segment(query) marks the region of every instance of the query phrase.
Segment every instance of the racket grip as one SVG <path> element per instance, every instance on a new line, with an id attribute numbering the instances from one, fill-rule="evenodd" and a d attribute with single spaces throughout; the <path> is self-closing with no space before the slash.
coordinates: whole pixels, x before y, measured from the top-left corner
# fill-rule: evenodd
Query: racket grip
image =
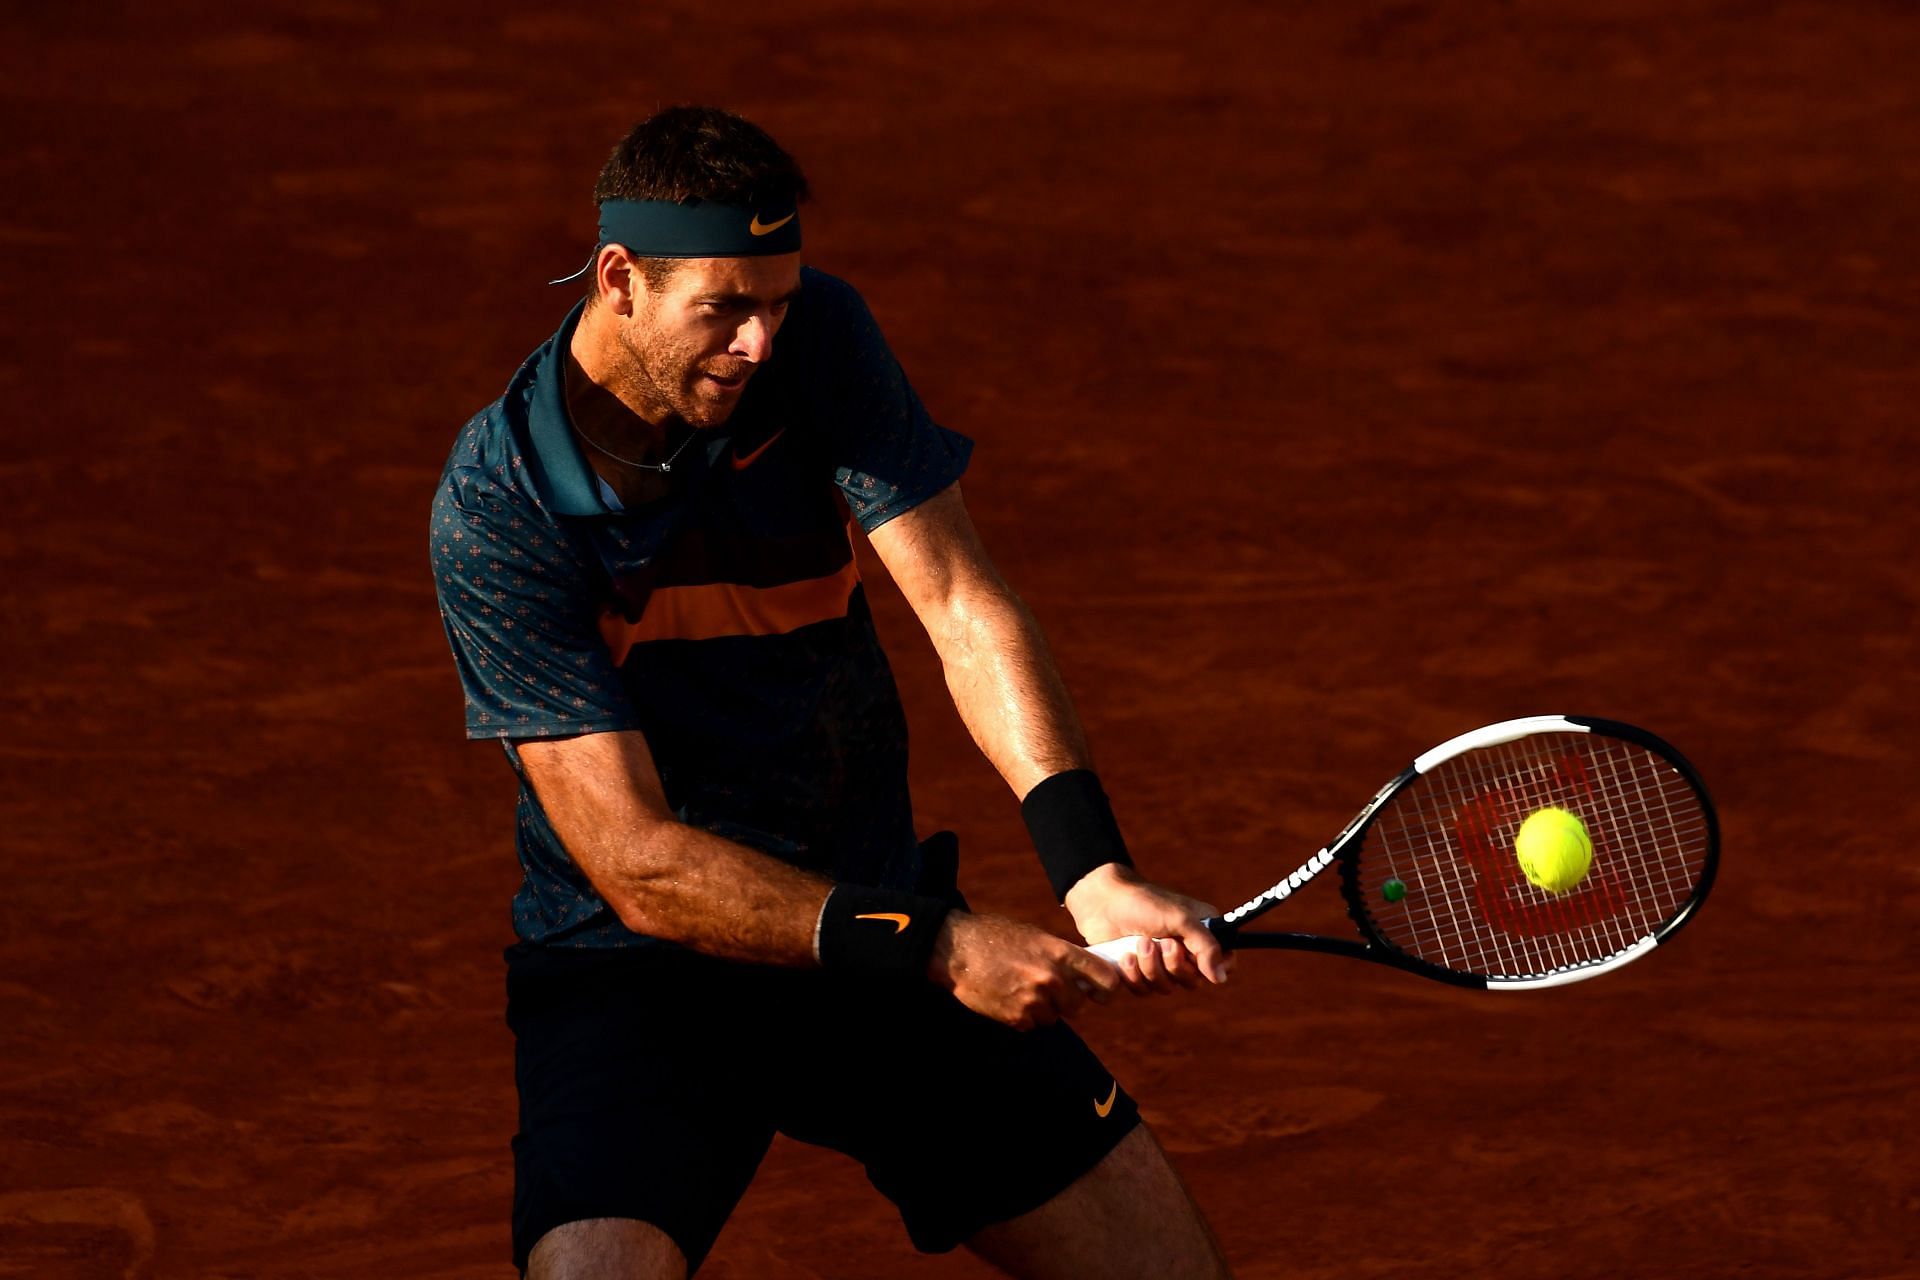
<path id="1" fill-rule="evenodd" d="M 1143 935 L 1130 935 L 1089 945 L 1086 949 L 1117 966 L 1123 957 L 1134 952 Z M 1218 917 L 1209 917 L 1203 921 L 1204 926 L 1227 947 L 1231 948 L 1231 927 Z"/>
<path id="2" fill-rule="evenodd" d="M 1101 958 L 1117 965 L 1123 956 L 1134 952 L 1143 935 L 1130 935 L 1090 945 L 1087 949 Z"/>

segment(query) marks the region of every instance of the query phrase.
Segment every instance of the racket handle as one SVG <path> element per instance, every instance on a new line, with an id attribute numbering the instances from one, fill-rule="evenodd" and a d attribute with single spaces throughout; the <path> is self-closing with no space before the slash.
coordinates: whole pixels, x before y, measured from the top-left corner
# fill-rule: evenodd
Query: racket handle
<path id="1" fill-rule="evenodd" d="M 1086 949 L 1117 966 L 1125 955 L 1134 953 L 1143 935 L 1130 935 L 1089 945 Z M 1226 946 L 1231 947 L 1232 928 L 1218 917 L 1209 917 L 1202 922 L 1208 930 Z"/>
<path id="2" fill-rule="evenodd" d="M 1087 950 L 1111 963 L 1119 964 L 1123 956 L 1134 952 L 1143 935 L 1130 935 L 1090 945 Z"/>

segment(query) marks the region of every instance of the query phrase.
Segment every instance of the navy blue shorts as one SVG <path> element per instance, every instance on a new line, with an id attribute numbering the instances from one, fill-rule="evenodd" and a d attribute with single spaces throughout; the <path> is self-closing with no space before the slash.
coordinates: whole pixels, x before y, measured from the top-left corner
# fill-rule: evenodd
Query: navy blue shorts
<path id="1" fill-rule="evenodd" d="M 981 1228 L 1037 1208 L 1094 1166 L 1139 1122 L 1135 1104 L 1083 1042 L 1064 1024 L 1022 1033 L 975 1014 L 932 984 L 736 964 L 674 948 L 598 949 L 520 945 L 508 950 L 509 1023 L 515 1035 L 520 1118 L 515 1140 L 514 1261 L 522 1269 L 540 1236 L 566 1222 L 603 1217 L 642 1219 L 664 1230 L 697 1269 L 777 1133 L 843 1152 L 862 1163 L 872 1184 L 897 1206 L 914 1246 L 928 1252 L 951 1250 Z"/>

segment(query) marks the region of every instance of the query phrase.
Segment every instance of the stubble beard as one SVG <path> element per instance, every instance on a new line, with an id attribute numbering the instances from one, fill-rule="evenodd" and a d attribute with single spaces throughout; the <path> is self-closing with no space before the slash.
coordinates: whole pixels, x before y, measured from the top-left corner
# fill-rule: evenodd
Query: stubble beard
<path id="1" fill-rule="evenodd" d="M 692 390 L 699 385 L 700 372 L 696 357 L 684 355 L 679 349 L 650 342 L 651 333 L 636 325 L 621 329 L 621 339 L 630 356 L 628 384 L 632 402 L 643 407 L 645 416 L 662 422 L 674 417 L 697 430 L 722 425 L 731 414 L 733 405 L 710 405 L 700 400 Z"/>
<path id="2" fill-rule="evenodd" d="M 622 398 L 646 420 L 663 424 L 670 418 L 683 416 L 674 397 L 668 393 L 647 341 L 648 334 L 637 331 L 639 326 L 621 326 L 617 334 L 629 358 L 623 379 Z"/>

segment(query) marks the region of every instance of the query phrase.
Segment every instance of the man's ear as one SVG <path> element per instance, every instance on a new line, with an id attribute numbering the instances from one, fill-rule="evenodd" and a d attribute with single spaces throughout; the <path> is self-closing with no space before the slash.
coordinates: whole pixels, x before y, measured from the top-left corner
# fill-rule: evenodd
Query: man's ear
<path id="1" fill-rule="evenodd" d="M 644 294 L 646 287 L 644 276 L 633 257 L 623 245 L 609 244 L 602 248 L 596 258 L 596 279 L 601 303 L 617 314 L 628 316 L 633 314 L 638 294 Z"/>

